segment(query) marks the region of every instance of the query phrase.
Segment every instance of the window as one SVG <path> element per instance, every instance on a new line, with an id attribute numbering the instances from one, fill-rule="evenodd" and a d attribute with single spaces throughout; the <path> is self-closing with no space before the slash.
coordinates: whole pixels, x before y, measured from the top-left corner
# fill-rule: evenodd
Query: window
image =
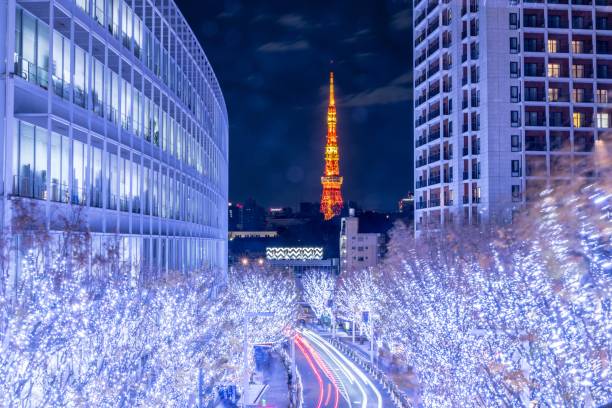
<path id="1" fill-rule="evenodd" d="M 518 17 L 518 13 L 510 13 L 509 16 L 509 28 L 512 29 L 517 29 L 519 28 Z"/>
<path id="2" fill-rule="evenodd" d="M 550 112 L 550 116 L 549 120 L 550 122 L 550 126 L 564 126 L 563 121 L 563 117 L 562 112 L 556 111 L 552 112 Z"/>
<path id="3" fill-rule="evenodd" d="M 514 134 L 515 135 L 511 135 L 511 150 L 512 152 L 516 152 L 521 151 L 521 144 L 520 135 Z"/>
<path id="4" fill-rule="evenodd" d="M 521 200 L 521 194 L 520 185 L 512 185 L 511 187 L 512 197 L 512 201 L 515 202 L 520 202 Z"/>
<path id="5" fill-rule="evenodd" d="M 518 86 L 511 86 L 510 89 L 510 96 L 511 102 L 519 102 L 520 99 L 519 94 L 519 90 Z"/>
<path id="6" fill-rule="evenodd" d="M 600 103 L 608 103 L 608 90 L 606 89 L 597 89 L 597 102 Z"/>
<path id="7" fill-rule="evenodd" d="M 573 115 L 573 126 L 576 128 L 584 127 L 585 125 L 585 117 L 584 113 L 580 112 L 574 112 Z"/>
<path id="8" fill-rule="evenodd" d="M 512 112 L 511 110 L 511 125 L 512 127 L 516 127 L 520 126 L 520 124 L 519 111 L 517 111 L 513 110 Z"/>
<path id="9" fill-rule="evenodd" d="M 572 52 L 576 54 L 583 53 L 584 53 L 584 41 L 580 40 L 572 40 Z"/>
<path id="10" fill-rule="evenodd" d="M 511 61 L 513 62 L 510 62 L 510 76 L 511 78 L 515 78 L 520 76 L 519 65 L 519 63 L 515 61 Z"/>
<path id="11" fill-rule="evenodd" d="M 548 52 L 555 53 L 559 52 L 558 51 L 558 49 L 559 41 L 555 39 L 549 39 L 548 42 Z"/>
<path id="12" fill-rule="evenodd" d="M 18 143 L 14 144 L 14 194 L 21 196 L 42 199 L 46 199 L 47 163 L 47 130 L 27 123 L 19 121 L 17 126 L 18 138 Z"/>
<path id="13" fill-rule="evenodd" d="M 608 113 L 597 113 L 597 127 L 600 128 L 610 128 L 610 114 Z"/>
<path id="14" fill-rule="evenodd" d="M 519 46 L 518 37 L 510 37 L 510 52 L 513 53 L 517 53 L 520 51 Z"/>
<path id="15" fill-rule="evenodd" d="M 533 126 L 539 126 L 541 125 L 539 121 L 538 120 L 538 113 L 536 112 L 526 112 L 527 117 L 526 120 L 526 125 Z"/>
<path id="16" fill-rule="evenodd" d="M 548 66 L 548 76 L 551 77 L 559 77 L 560 75 L 560 64 L 558 63 L 549 63 Z"/>
<path id="17" fill-rule="evenodd" d="M 549 88 L 548 91 L 548 98 L 550 102 L 555 102 L 559 101 L 559 88 Z"/>
<path id="18" fill-rule="evenodd" d="M 69 176 L 70 144 L 68 137 L 53 133 L 51 133 L 51 140 L 50 185 L 50 200 L 67 203 L 69 196 L 68 192 Z"/>
<path id="19" fill-rule="evenodd" d="M 511 160 L 511 173 L 512 177 L 520 177 L 521 175 L 520 160 Z"/>
<path id="20" fill-rule="evenodd" d="M 584 102 L 585 102 L 585 89 L 581 88 L 574 88 L 572 92 L 572 97 L 574 102 L 579 102 L 577 103 Z"/>
<path id="21" fill-rule="evenodd" d="M 575 78 L 584 78 L 585 76 L 585 66 L 581 64 L 574 64 L 572 67 L 572 76 Z"/>

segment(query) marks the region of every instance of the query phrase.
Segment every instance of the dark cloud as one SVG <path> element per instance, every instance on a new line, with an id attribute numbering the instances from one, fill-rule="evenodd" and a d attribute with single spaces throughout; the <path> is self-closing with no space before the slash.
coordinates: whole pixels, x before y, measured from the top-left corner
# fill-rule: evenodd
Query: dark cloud
<path id="1" fill-rule="evenodd" d="M 221 84 L 230 117 L 230 198 L 236 202 L 252 196 L 266 206 L 295 206 L 301 201 L 316 201 L 320 198 L 326 126 L 326 105 L 329 70 L 335 70 L 338 105 L 338 123 L 341 171 L 344 178 L 343 193 L 346 200 L 354 200 L 366 208 L 393 209 L 398 201 L 412 187 L 412 114 L 410 81 L 412 31 L 407 29 L 411 4 L 402 0 L 306 0 L 302 1 L 270 0 L 224 0 L 202 4 L 201 0 L 176 0 L 198 36 Z"/>
<path id="2" fill-rule="evenodd" d="M 287 42 L 270 42 L 262 45 L 257 49 L 262 52 L 282 52 L 302 50 L 306 50 L 310 48 L 310 44 L 304 40 L 297 40 L 299 41 Z"/>

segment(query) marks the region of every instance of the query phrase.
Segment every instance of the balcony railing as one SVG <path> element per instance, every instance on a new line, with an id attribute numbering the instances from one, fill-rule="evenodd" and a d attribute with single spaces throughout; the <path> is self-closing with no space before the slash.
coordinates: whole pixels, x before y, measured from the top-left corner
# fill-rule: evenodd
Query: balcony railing
<path id="1" fill-rule="evenodd" d="M 422 180 L 417 180 L 415 184 L 416 184 L 416 188 L 422 188 L 427 186 L 427 180 L 424 180 L 420 179 Z"/>
<path id="2" fill-rule="evenodd" d="M 430 177 L 428 180 L 428 184 L 429 186 L 434 185 L 440 184 L 440 176 L 438 175 L 439 176 Z"/>

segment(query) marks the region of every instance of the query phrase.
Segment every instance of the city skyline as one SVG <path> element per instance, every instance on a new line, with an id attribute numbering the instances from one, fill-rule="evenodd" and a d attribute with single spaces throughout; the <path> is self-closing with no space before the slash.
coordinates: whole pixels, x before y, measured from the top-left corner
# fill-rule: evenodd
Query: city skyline
<path id="1" fill-rule="evenodd" d="M 319 202 L 321 193 L 320 177 L 323 172 L 329 70 L 335 70 L 341 157 L 340 171 L 346 179 L 341 191 L 346 201 L 356 201 L 365 207 L 386 210 L 396 209 L 398 200 L 412 190 L 412 98 L 410 69 L 411 63 L 411 7 L 408 1 L 358 2 L 341 1 L 330 4 L 320 1 L 302 3 L 232 1 L 209 5 L 204 13 L 199 10 L 200 2 L 182 0 L 177 3 L 210 56 L 226 98 L 230 120 L 230 200 L 243 201 L 252 196 L 266 207 L 294 205 L 302 201 Z M 235 63 L 238 55 L 242 62 Z"/>

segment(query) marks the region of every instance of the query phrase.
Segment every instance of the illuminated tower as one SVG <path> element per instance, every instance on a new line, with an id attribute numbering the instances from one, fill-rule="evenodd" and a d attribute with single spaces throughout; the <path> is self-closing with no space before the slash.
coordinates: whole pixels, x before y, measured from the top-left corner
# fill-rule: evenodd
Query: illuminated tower
<path id="1" fill-rule="evenodd" d="M 336 127 L 336 112 L 334 90 L 334 80 L 333 71 L 330 74 L 330 90 L 328 111 L 327 118 L 327 141 L 325 151 L 325 168 L 324 175 L 321 179 L 323 189 L 322 193 L 320 210 L 323 215 L 325 220 L 329 220 L 340 213 L 343 206 L 343 201 L 341 193 L 341 187 L 343 180 L 339 172 L 339 157 Z"/>

